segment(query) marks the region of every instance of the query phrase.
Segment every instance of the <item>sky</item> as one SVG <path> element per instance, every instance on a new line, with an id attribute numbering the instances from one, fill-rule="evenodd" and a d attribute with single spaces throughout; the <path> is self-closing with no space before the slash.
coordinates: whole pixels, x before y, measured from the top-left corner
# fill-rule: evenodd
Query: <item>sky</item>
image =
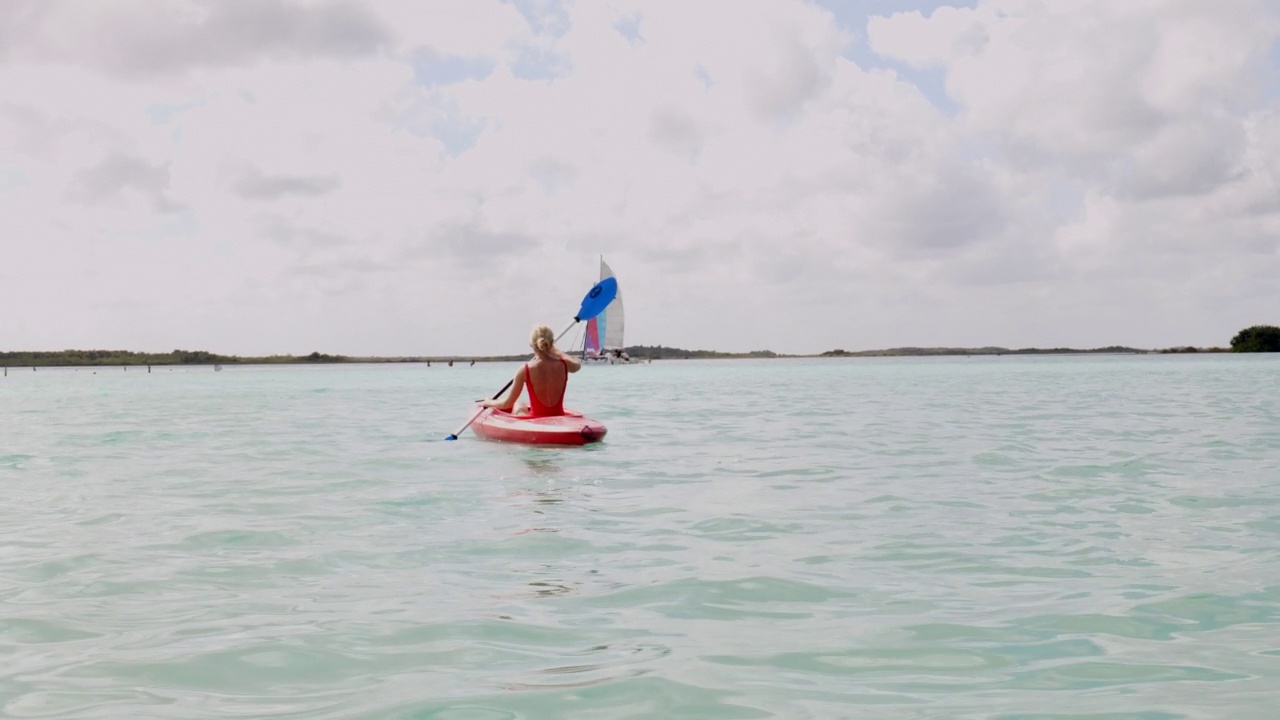
<path id="1" fill-rule="evenodd" d="M 1102 347 L 1224 346 L 1243 326 L 1280 323 L 1280 4 L 1270 0 L 699 0 L 475 0 L 425 3 L 414 0 L 7 0 L 0 4 L 0 350 L 123 349 L 158 352 L 181 348 L 232 354 L 475 355 L 522 353 L 532 324 L 567 327 L 605 258 L 618 277 L 626 307 L 626 344 L 798 353 L 910 346 Z"/>

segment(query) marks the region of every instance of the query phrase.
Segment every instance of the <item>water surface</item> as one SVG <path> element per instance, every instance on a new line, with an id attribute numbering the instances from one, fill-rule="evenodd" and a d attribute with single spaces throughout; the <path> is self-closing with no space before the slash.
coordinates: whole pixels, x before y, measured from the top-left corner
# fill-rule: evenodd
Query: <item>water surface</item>
<path id="1" fill-rule="evenodd" d="M 1134 720 L 1276 717 L 1280 694 L 1280 358 L 1118 356 L 654 362 L 647 366 L 587 368 L 573 378 L 568 403 L 609 425 L 606 443 L 581 449 L 543 449 L 443 438 L 466 420 L 471 400 L 497 391 L 515 365 L 310 366 L 9 371 L 0 389 L 0 716 L 16 718 L 649 718 L 956 718 Z"/>

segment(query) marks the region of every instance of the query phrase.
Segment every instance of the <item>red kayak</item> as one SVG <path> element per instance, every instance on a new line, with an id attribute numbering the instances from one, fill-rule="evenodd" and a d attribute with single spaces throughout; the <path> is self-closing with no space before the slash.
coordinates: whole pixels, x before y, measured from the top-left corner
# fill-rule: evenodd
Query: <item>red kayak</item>
<path id="1" fill-rule="evenodd" d="M 534 418 L 527 416 L 514 415 L 508 412 L 490 408 L 482 411 L 471 426 L 478 437 L 489 440 L 544 445 L 582 445 L 599 442 L 606 436 L 608 430 L 602 423 L 567 409 L 564 415 Z"/>

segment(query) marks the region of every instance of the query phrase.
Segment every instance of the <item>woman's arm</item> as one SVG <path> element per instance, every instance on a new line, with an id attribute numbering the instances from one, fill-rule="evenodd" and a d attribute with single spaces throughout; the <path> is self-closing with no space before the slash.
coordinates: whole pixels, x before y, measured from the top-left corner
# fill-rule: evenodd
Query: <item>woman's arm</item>
<path id="1" fill-rule="evenodd" d="M 575 373 L 580 369 L 581 365 L 579 360 L 565 353 L 558 348 L 556 350 L 560 357 L 565 361 L 568 372 Z"/>
<path id="2" fill-rule="evenodd" d="M 485 408 L 494 408 L 505 411 L 510 411 L 521 394 L 525 383 L 525 369 L 523 366 L 517 370 L 513 380 L 511 388 L 506 397 L 500 400 L 485 399 L 482 404 Z"/>

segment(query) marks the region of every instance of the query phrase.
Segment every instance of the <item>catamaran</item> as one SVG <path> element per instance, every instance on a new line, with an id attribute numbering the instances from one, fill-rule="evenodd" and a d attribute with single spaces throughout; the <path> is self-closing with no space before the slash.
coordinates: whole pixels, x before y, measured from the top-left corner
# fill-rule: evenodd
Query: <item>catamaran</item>
<path id="1" fill-rule="evenodd" d="M 618 293 L 603 313 L 588 321 L 585 329 L 582 357 L 585 362 L 617 364 L 632 362 L 624 348 L 624 313 L 621 289 L 619 284 Z M 616 276 L 601 256 L 600 263 L 600 280 Z"/>

